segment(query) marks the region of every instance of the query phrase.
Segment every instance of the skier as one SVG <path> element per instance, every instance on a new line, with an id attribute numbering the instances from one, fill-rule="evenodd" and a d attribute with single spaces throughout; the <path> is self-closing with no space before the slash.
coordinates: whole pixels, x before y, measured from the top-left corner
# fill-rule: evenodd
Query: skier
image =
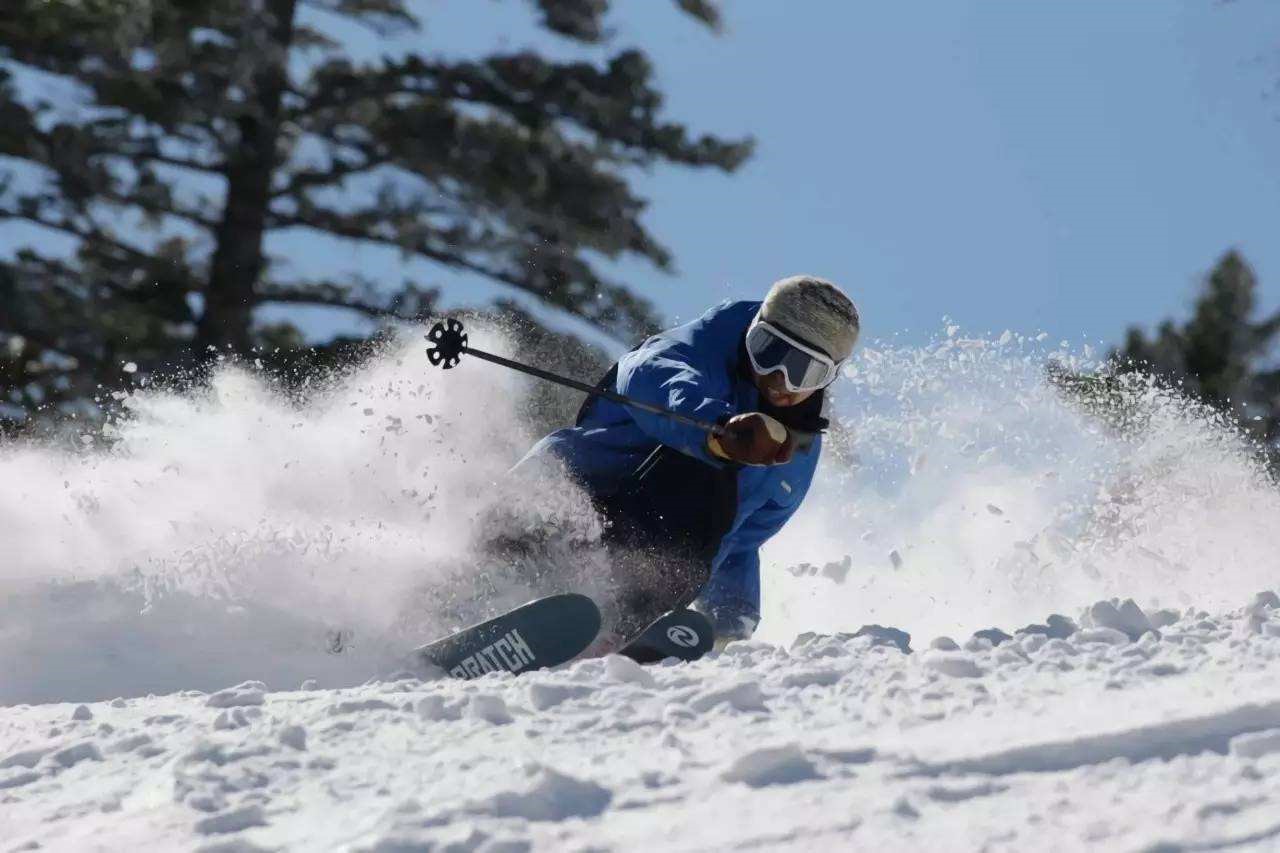
<path id="1" fill-rule="evenodd" d="M 812 276 L 793 276 L 774 283 L 763 301 L 724 301 L 695 320 L 651 337 L 612 366 L 599 385 L 632 398 L 724 426 L 718 435 L 597 396 L 587 399 L 574 425 L 546 436 L 515 466 L 518 473 L 557 458 L 591 498 L 606 523 L 605 540 L 619 584 L 612 635 L 596 651 L 610 651 L 667 610 L 691 605 L 709 617 L 719 644 L 751 636 L 760 619 L 759 549 L 795 512 L 808 490 L 820 455 L 824 392 L 852 352 L 860 330 L 859 316 L 851 300 L 834 283 Z"/>

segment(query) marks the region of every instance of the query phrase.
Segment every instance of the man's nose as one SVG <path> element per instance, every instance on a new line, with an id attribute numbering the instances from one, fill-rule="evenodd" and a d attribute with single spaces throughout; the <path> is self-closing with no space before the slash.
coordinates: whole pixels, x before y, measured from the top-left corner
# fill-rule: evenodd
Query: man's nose
<path id="1" fill-rule="evenodd" d="M 768 390 L 777 392 L 781 392 L 785 390 L 785 382 L 781 372 L 773 372 L 765 375 L 765 385 Z"/>

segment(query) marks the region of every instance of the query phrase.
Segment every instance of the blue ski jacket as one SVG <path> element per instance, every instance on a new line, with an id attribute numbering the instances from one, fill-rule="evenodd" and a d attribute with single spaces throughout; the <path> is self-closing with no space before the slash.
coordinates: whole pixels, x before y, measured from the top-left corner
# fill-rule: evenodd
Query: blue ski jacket
<path id="1" fill-rule="evenodd" d="M 708 421 L 762 409 L 760 395 L 750 377 L 739 369 L 743 336 L 762 303 L 755 301 L 725 301 L 695 320 L 651 337 L 619 360 L 612 388 L 618 393 Z M 759 547 L 780 530 L 799 506 L 811 484 L 821 449 L 820 436 L 806 451 L 797 451 L 788 463 L 769 467 L 741 466 L 737 472 L 737 512 L 713 560 L 711 577 L 698 601 L 711 614 L 718 625 L 741 616 L 751 620 L 742 633 L 749 634 L 760 619 Z M 591 494 L 611 495 L 659 443 L 713 466 L 725 465 L 707 451 L 704 430 L 597 397 L 574 427 L 559 430 L 543 438 L 516 467 L 551 452 Z"/>

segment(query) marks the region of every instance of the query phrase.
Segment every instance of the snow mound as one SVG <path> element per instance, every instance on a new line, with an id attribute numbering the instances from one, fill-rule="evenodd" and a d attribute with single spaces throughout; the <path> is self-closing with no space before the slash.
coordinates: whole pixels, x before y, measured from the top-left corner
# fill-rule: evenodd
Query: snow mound
<path id="1" fill-rule="evenodd" d="M 228 693 L 261 692 L 261 705 L 218 707 L 196 691 L 84 705 L 55 704 L 9 708 L 0 737 L 0 780 L 10 844 L 59 849 L 122 846 L 143 832 L 156 847 L 186 849 L 217 843 L 232 849 L 501 849 L 605 847 L 624 850 L 877 848 L 1022 849 L 1043 844 L 1045 814 L 1054 814 L 1055 842 L 1065 848 L 1184 849 L 1276 844 L 1280 796 L 1280 637 L 1264 629 L 1280 620 L 1270 592 L 1233 611 L 1214 615 L 1191 607 L 1133 641 L 1098 642 L 1085 627 L 1064 637 L 1017 631 L 1006 641 L 911 655 L 862 637 L 816 637 L 788 648 L 746 642 L 692 664 L 631 670 L 599 659 L 515 677 L 497 673 L 472 681 L 400 679 L 335 690 L 283 691 L 239 683 Z M 961 678 L 935 664 L 939 656 L 972 664 Z M 223 728 L 216 721 L 233 711 L 244 714 L 241 726 Z M 1086 612 L 1123 611 L 1121 601 L 1085 607 Z"/>
<path id="2" fill-rule="evenodd" d="M 731 782 L 740 782 L 751 787 L 762 787 L 772 785 L 785 785 L 819 778 L 814 764 L 797 744 L 788 744 L 780 747 L 757 749 L 739 756 L 722 774 L 722 778 Z"/>

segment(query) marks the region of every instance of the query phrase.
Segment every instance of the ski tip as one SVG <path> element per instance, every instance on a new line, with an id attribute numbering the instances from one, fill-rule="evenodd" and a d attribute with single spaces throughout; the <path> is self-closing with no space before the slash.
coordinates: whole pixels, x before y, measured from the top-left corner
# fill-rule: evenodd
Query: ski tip
<path id="1" fill-rule="evenodd" d="M 595 626 L 591 629 L 593 634 L 598 632 L 602 623 L 602 617 L 600 609 L 593 599 L 583 594 L 570 592 L 571 593 L 561 593 L 530 601 L 529 605 L 539 604 L 543 602 L 551 602 L 563 619 L 581 620 L 584 624 Z"/>

